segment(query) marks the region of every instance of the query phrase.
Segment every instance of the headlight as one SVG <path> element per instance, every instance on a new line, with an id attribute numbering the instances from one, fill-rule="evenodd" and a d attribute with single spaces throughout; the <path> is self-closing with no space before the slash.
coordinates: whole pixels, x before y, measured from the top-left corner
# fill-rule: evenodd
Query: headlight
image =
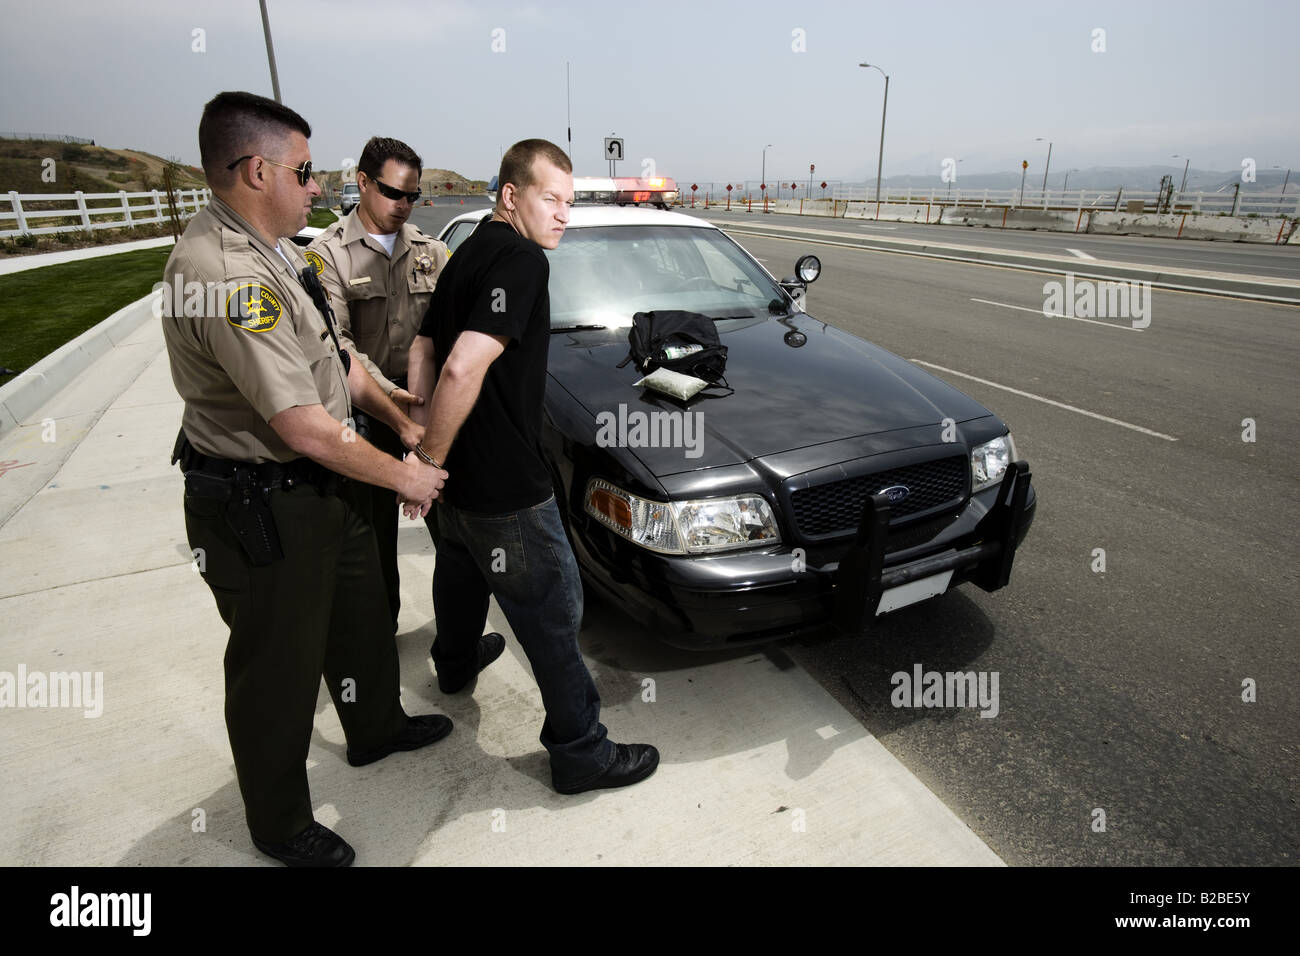
<path id="1" fill-rule="evenodd" d="M 768 502 L 763 497 L 754 495 L 675 502 L 659 502 L 633 495 L 601 479 L 593 479 L 588 486 L 584 509 L 608 528 L 637 544 L 652 550 L 667 553 L 705 553 L 779 542 L 779 533 Z"/>
<path id="2" fill-rule="evenodd" d="M 1008 466 L 1017 457 L 1012 437 L 1008 434 L 972 448 L 970 459 L 972 483 L 972 493 L 980 491 L 995 484 L 1001 480 Z"/>

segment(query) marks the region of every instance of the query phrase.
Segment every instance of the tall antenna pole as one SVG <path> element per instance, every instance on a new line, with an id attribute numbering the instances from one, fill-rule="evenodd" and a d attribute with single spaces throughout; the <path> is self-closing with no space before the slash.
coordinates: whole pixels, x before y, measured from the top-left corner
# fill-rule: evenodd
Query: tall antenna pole
<path id="1" fill-rule="evenodd" d="M 277 103 L 282 102 L 274 53 L 267 9 L 266 0 L 260 0 L 261 16 L 262 20 L 273 89 L 274 98 Z"/>
<path id="2" fill-rule="evenodd" d="M 569 72 L 570 68 L 570 64 L 566 60 L 566 117 L 568 136 L 568 150 L 571 165 L 573 156 L 572 149 L 571 108 L 571 98 Z"/>

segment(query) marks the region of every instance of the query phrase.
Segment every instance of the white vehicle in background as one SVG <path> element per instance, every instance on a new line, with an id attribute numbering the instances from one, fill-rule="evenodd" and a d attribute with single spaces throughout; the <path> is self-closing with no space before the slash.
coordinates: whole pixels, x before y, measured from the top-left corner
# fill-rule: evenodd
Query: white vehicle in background
<path id="1" fill-rule="evenodd" d="M 343 185 L 343 188 L 340 208 L 343 215 L 347 215 L 355 206 L 359 204 L 359 185 L 355 182 L 348 182 Z"/>

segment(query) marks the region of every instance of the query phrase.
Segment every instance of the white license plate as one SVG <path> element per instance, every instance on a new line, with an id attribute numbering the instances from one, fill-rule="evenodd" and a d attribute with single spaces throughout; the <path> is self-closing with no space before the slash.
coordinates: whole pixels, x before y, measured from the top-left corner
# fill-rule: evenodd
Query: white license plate
<path id="1" fill-rule="evenodd" d="M 953 575 L 953 569 L 939 574 L 919 579 L 890 589 L 883 592 L 876 612 L 877 616 L 944 593 Z"/>

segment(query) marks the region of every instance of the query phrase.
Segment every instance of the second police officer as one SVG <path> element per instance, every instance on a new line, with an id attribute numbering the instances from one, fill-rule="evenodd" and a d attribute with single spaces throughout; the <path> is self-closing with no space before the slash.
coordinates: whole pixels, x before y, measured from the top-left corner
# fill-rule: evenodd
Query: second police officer
<path id="1" fill-rule="evenodd" d="M 306 255 L 328 292 L 339 327 L 341 343 L 395 402 L 410 410 L 417 423 L 424 424 L 419 400 L 405 389 L 409 349 L 424 316 L 439 274 L 448 259 L 447 247 L 407 221 L 420 198 L 421 159 L 408 144 L 390 137 L 372 137 L 365 145 L 356 168 L 360 200 L 354 211 L 328 227 L 311 244 Z M 347 493 L 375 530 L 394 633 L 400 606 L 400 585 L 397 558 L 398 511 L 391 489 L 355 481 Z M 384 423 L 372 420 L 358 428 L 373 445 L 399 459 L 406 449 L 398 435 Z"/>

